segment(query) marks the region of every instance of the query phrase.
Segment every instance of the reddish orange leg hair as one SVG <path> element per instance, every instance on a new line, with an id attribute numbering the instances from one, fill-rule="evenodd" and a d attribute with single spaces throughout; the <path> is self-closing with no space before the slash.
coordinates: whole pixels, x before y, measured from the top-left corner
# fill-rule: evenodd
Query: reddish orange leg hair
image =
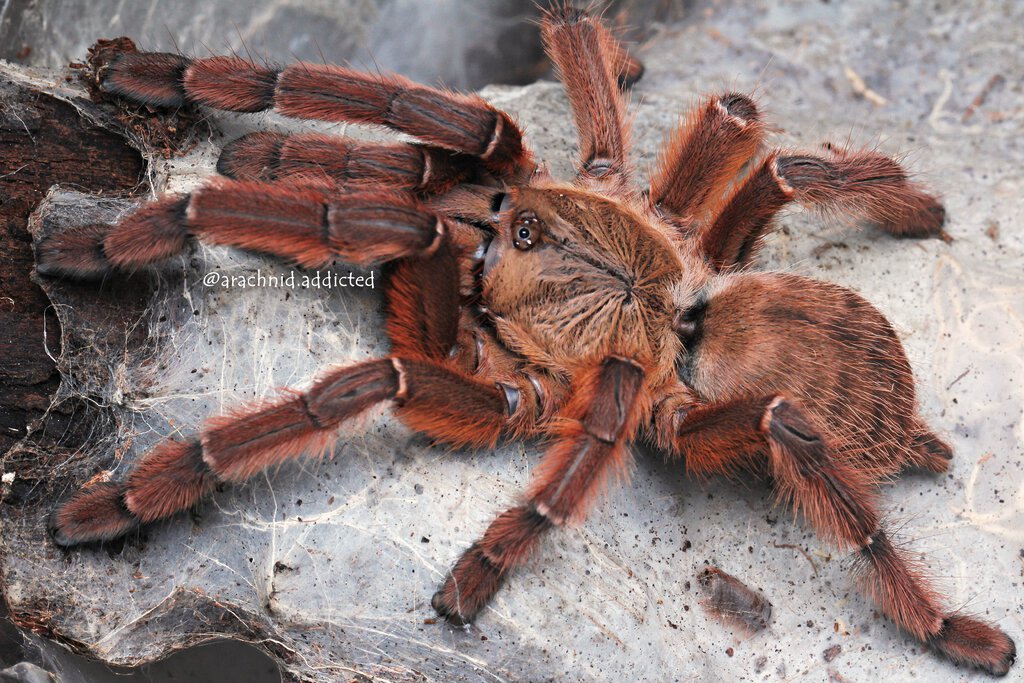
<path id="1" fill-rule="evenodd" d="M 305 454 L 318 454 L 330 446 L 340 425 L 382 401 L 396 400 L 400 417 L 410 426 L 451 444 L 493 447 L 508 416 L 508 407 L 502 390 L 437 363 L 421 360 L 386 358 L 333 370 L 305 392 L 287 392 L 279 399 L 206 421 L 197 437 L 186 441 L 167 440 L 144 455 L 123 483 L 104 483 L 82 490 L 57 509 L 50 520 L 55 541 L 62 546 L 115 539 L 143 524 L 162 519 L 195 505 L 219 482 L 239 483 L 268 468 Z"/>
<path id="2" fill-rule="evenodd" d="M 602 24 L 585 13 L 566 4 L 547 12 L 542 23 L 542 36 L 546 51 L 554 62 L 570 100 L 577 130 L 580 150 L 579 176 L 584 181 L 611 177 L 616 182 L 624 183 L 628 170 L 628 128 L 625 124 L 625 103 L 618 84 L 619 75 L 633 62 L 626 61 L 627 54 Z"/>
<path id="3" fill-rule="evenodd" d="M 441 361 L 449 358 L 458 337 L 461 299 L 459 265 L 455 248 L 447 241 L 434 254 L 414 259 L 405 259 L 391 263 L 386 271 L 384 291 L 387 303 L 386 327 L 392 354 L 402 357 Z"/>
<path id="4" fill-rule="evenodd" d="M 946 212 L 937 199 L 909 180 L 905 171 L 896 161 L 882 154 L 867 150 L 848 152 L 831 148 L 828 158 L 808 155 L 786 156 L 774 152 L 765 159 L 720 207 L 714 219 L 699 235 L 700 248 L 718 269 L 749 264 L 778 211 L 790 201 L 795 201 L 832 213 L 844 213 L 871 221 L 896 237 L 924 237 L 940 235 Z"/>
<path id="5" fill-rule="evenodd" d="M 532 167 L 531 155 L 522 144 L 522 134 L 509 115 L 491 106 L 478 96 L 462 95 L 425 87 L 401 76 L 366 73 L 335 66 L 298 63 L 279 69 L 259 65 L 238 57 L 216 57 L 192 60 L 177 54 L 136 52 L 119 55 L 107 68 L 102 80 L 105 91 L 150 106 L 176 107 L 192 103 L 235 112 L 255 112 L 274 108 L 287 117 L 384 125 L 436 146 L 477 156 L 490 171 L 501 176 L 512 176 Z"/>
<path id="6" fill-rule="evenodd" d="M 63 545 L 109 540 L 125 534 L 140 525 L 160 519 L 195 505 L 221 481 L 242 482 L 256 472 L 302 454 L 323 451 L 335 437 L 337 426 L 384 400 L 395 400 L 404 422 L 435 437 L 455 444 L 494 445 L 518 396 L 505 389 L 485 384 L 442 363 L 457 338 L 459 273 L 453 249 L 446 244 L 430 257 L 396 263 L 388 287 L 389 331 L 397 358 L 375 360 L 332 371 L 303 393 L 287 392 L 279 399 L 207 421 L 197 437 L 186 441 L 167 440 L 143 456 L 123 483 L 106 482 L 84 490 L 62 505 L 50 519 L 55 541 Z"/>
<path id="7" fill-rule="evenodd" d="M 267 181 L 292 180 L 299 178 L 326 180 L 344 187 L 377 186 L 391 190 L 433 194 L 446 192 L 459 183 L 473 179 L 480 162 L 474 157 L 431 146 L 403 143 L 390 144 L 361 142 L 350 138 L 311 134 L 286 135 L 268 132 L 254 132 L 233 140 L 223 148 L 217 164 L 218 173 L 231 178 Z"/>
<path id="8" fill-rule="evenodd" d="M 481 538 L 462 555 L 432 600 L 434 609 L 454 625 L 467 624 L 488 603 L 512 569 L 523 564 L 536 547 L 545 532 L 568 521 L 581 521 L 591 501 L 604 485 L 610 473 L 625 477 L 629 461 L 628 445 L 646 408 L 643 392 L 644 371 L 633 361 L 610 356 L 603 363 L 578 377 L 570 393 L 572 398 L 560 412 L 553 443 L 535 472 L 523 504 L 509 509 L 495 519 Z"/>
<path id="9" fill-rule="evenodd" d="M 630 53 L 624 45 L 617 40 L 611 39 L 613 71 L 617 74 L 617 84 L 621 90 L 627 90 L 642 78 L 645 72 L 644 63 Z"/>
<path id="10" fill-rule="evenodd" d="M 700 108 L 691 111 L 684 122 L 672 133 L 652 180 L 649 198 L 651 205 L 670 218 L 701 220 L 720 199 L 742 168 L 757 152 L 763 140 L 764 134 L 759 112 L 751 99 L 741 94 L 730 93 L 709 98 Z"/>
<path id="11" fill-rule="evenodd" d="M 843 549 L 857 549 L 857 563 L 868 593 L 886 615 L 910 634 L 958 664 L 970 664 L 996 675 L 1006 674 L 1015 657 L 1015 644 L 1002 630 L 969 615 L 944 613 L 921 568 L 907 554 L 894 545 L 881 525 L 875 502 L 874 486 L 856 469 L 833 458 L 828 433 L 818 427 L 798 405 L 780 396 L 735 401 L 730 403 L 697 407 L 682 415 L 676 426 L 676 451 L 686 457 L 687 470 L 702 475 L 726 473 L 767 450 L 770 468 L 780 497 L 787 500 L 809 521 L 819 535 Z"/>
<path id="12" fill-rule="evenodd" d="M 183 251 L 193 237 L 209 244 L 233 246 L 276 255 L 306 267 L 324 266 L 338 257 L 356 265 L 370 265 L 396 259 L 433 253 L 445 240 L 447 228 L 445 221 L 409 194 L 375 191 L 338 193 L 328 186 L 272 184 L 226 180 L 215 181 L 183 197 L 167 197 L 145 206 L 110 229 L 90 226 L 52 237 L 40 244 L 36 266 L 41 274 L 92 277 L 116 270 L 131 270 L 169 258 Z"/>

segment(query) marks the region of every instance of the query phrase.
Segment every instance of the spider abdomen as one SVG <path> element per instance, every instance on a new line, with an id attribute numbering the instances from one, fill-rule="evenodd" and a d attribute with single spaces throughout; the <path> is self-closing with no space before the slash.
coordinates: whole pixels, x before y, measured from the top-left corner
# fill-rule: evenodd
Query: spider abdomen
<path id="1" fill-rule="evenodd" d="M 910 465 L 944 470 L 948 459 L 946 449 L 926 448 L 922 444 L 941 444 L 918 417 L 912 371 L 897 335 L 882 313 L 852 290 L 837 285 L 789 274 L 773 273 L 748 273 L 717 278 L 707 288 L 698 339 L 687 360 L 690 376 L 687 381 L 699 395 L 712 402 L 735 400 L 742 397 L 784 395 L 799 401 L 832 437 L 840 457 L 848 457 L 880 479 Z"/>

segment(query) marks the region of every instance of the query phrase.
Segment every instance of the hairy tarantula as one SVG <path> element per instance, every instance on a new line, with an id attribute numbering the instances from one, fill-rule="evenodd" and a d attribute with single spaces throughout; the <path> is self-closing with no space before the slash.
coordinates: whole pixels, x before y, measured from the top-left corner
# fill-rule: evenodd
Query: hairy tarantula
<path id="1" fill-rule="evenodd" d="M 313 134 L 251 133 L 226 145 L 217 165 L 222 176 L 185 196 L 159 199 L 113 226 L 94 226 L 51 237 L 38 246 L 39 273 L 84 278 L 141 267 L 181 253 L 192 239 L 269 253 L 311 268 L 340 259 L 359 265 L 386 264 L 390 356 L 330 370 L 309 388 L 208 420 L 190 440 L 165 440 L 141 458 L 125 481 L 90 485 L 62 504 L 50 519 L 54 537 L 61 546 L 109 540 L 198 504 L 220 482 L 241 482 L 271 465 L 328 447 L 339 425 L 381 402 L 392 401 L 405 424 L 449 445 L 488 448 L 502 438 L 547 437 L 548 447 L 520 504 L 504 511 L 459 559 L 431 603 L 453 625 L 470 622 L 550 529 L 581 519 L 609 476 L 627 477 L 633 441 L 646 440 L 699 476 L 761 470 L 825 540 L 855 552 L 867 591 L 892 621 L 951 661 L 1005 675 L 1015 658 L 1015 643 L 1000 629 L 974 617 L 945 611 L 929 581 L 880 524 L 877 485 L 905 467 L 945 472 L 952 450 L 917 416 L 912 371 L 893 328 L 872 305 L 847 288 L 794 275 L 750 270 L 759 246 L 778 212 L 791 202 L 864 217 L 897 237 L 939 235 L 945 212 L 895 161 L 876 152 L 827 147 L 821 156 L 762 150 L 765 127 L 754 101 L 739 93 L 709 96 L 669 139 L 647 192 L 633 187 L 622 90 L 643 70 L 600 22 L 581 11 L 562 6 L 545 14 L 543 40 L 569 94 L 580 145 L 577 177 L 566 184 L 540 170 L 512 118 L 478 98 L 425 87 L 399 77 L 303 63 L 277 70 L 236 57 L 189 59 L 176 54 L 129 52 L 117 57 L 100 77 L 107 93 L 159 108 L 193 104 L 237 112 L 276 110 L 289 117 L 382 125 L 417 138 L 419 143 L 378 144 Z"/>

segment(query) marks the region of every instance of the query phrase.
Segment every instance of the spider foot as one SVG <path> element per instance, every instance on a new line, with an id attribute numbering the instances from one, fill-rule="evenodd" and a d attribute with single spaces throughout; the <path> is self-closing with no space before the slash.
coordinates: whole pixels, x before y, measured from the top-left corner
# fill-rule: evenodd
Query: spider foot
<path id="1" fill-rule="evenodd" d="M 101 224 L 91 224 L 76 227 L 63 232 L 57 232 L 41 237 L 36 248 L 36 269 L 39 274 L 50 277 L 59 277 L 64 276 L 82 280 L 99 278 L 110 272 L 110 264 L 104 252 L 104 240 L 110 230 L 110 226 Z"/>
<path id="2" fill-rule="evenodd" d="M 82 490 L 58 508 L 51 516 L 48 525 L 52 536 L 56 544 L 64 547 L 87 543 L 109 541 L 124 535 L 139 526 L 140 520 L 125 507 L 122 486 L 112 482 L 103 482 Z"/>
<path id="3" fill-rule="evenodd" d="M 1005 676 L 1016 659 L 1016 647 L 1014 641 L 998 628 L 972 617 L 961 615 L 952 615 L 945 619 L 938 634 L 928 639 L 929 646 L 958 665 L 969 665 L 974 666 L 994 676 Z"/>
<path id="4" fill-rule="evenodd" d="M 488 558 L 477 544 L 473 544 L 462 556 L 448 576 L 445 582 L 432 598 L 431 606 L 452 625 L 463 626 L 470 623 L 500 587 L 505 573 Z"/>
<path id="5" fill-rule="evenodd" d="M 129 270 L 160 261 L 183 251 L 188 243 L 189 235 L 183 227 L 187 198 L 170 197 L 153 203 L 142 208 L 115 225 L 96 223 L 78 225 L 60 226 L 40 238 L 36 250 L 36 269 L 42 276 L 64 276 L 82 280 L 102 278 L 115 270 Z"/>
<path id="6" fill-rule="evenodd" d="M 458 611 L 457 607 L 450 606 L 445 596 L 446 590 L 443 588 L 434 594 L 431 600 L 431 605 L 439 615 L 445 619 L 450 625 L 461 627 L 469 624 L 469 618 Z"/>
<path id="7" fill-rule="evenodd" d="M 942 230 L 946 219 L 946 211 L 943 205 L 935 198 L 922 192 L 919 196 L 910 198 L 904 213 L 896 220 L 879 222 L 879 227 L 897 237 L 904 238 L 937 238 L 946 239 L 946 233 Z"/>
<path id="8" fill-rule="evenodd" d="M 953 452 L 951 447 L 936 435 L 929 433 L 915 437 L 913 447 L 921 455 L 912 464 L 917 467 L 926 471 L 940 474 L 947 472 L 953 457 Z"/>
<path id="9" fill-rule="evenodd" d="M 101 88 L 106 92 L 152 106 L 169 107 L 182 107 L 185 103 L 181 83 L 183 74 L 191 62 L 183 56 L 167 53 L 149 53 L 135 50 L 115 56 L 107 66 L 101 77 Z"/>
<path id="10" fill-rule="evenodd" d="M 282 154 L 282 149 L 287 139 L 286 135 L 260 131 L 247 134 L 228 142 L 222 149 L 216 165 L 217 172 L 226 177 L 240 179 L 253 179 L 271 181 L 278 179 L 276 173 Z"/>

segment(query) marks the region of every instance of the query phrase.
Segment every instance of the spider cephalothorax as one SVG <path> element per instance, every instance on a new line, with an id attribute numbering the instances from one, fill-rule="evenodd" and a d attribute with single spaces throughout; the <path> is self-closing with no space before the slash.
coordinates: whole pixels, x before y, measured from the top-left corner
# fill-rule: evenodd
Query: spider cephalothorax
<path id="1" fill-rule="evenodd" d="M 1004 675 L 1016 656 L 1013 641 L 998 628 L 970 616 L 946 612 L 917 565 L 891 542 L 876 507 L 877 484 L 907 467 L 946 471 L 951 449 L 918 418 L 911 371 L 898 339 L 882 314 L 851 290 L 795 275 L 752 271 L 749 267 L 776 213 L 791 201 L 864 217 L 897 236 L 938 236 L 945 217 L 941 205 L 884 154 L 827 147 L 821 156 L 762 150 L 764 130 L 753 100 L 736 92 L 708 97 L 671 138 L 646 193 L 633 188 L 621 83 L 640 69 L 597 20 L 564 6 L 545 16 L 542 34 L 569 94 L 579 136 L 578 174 L 566 184 L 539 172 L 512 118 L 480 99 L 427 88 L 402 79 L 313 64 L 270 69 L 232 56 L 193 60 L 176 55 L 128 52 L 99 75 L 107 92 L 153 106 L 203 105 L 236 111 L 276 109 L 289 116 L 380 124 L 418 137 L 422 144 L 377 144 L 319 135 L 250 134 L 226 146 L 217 167 L 223 176 L 186 196 L 161 199 L 113 226 L 95 226 L 48 238 L 38 248 L 40 273 L 81 277 L 140 267 L 183 251 L 191 239 L 267 252 L 312 268 L 340 258 L 360 265 L 387 264 L 389 357 L 330 370 L 307 390 L 208 420 L 191 439 L 165 441 L 140 459 L 125 481 L 90 486 L 62 505 L 52 517 L 54 537 L 61 546 L 107 540 L 194 505 L 220 482 L 239 482 L 284 459 L 324 450 L 340 425 L 380 402 L 392 401 L 405 424 L 447 444 L 487 447 L 504 437 L 545 436 L 548 447 L 521 502 L 500 515 L 463 555 L 431 602 L 438 612 L 457 625 L 472 620 L 548 530 L 581 518 L 609 475 L 627 475 L 632 442 L 646 439 L 697 475 L 727 474 L 744 467 L 768 473 L 781 498 L 790 502 L 824 538 L 857 554 L 867 590 L 889 618 L 951 660 Z"/>
<path id="2" fill-rule="evenodd" d="M 592 192 L 553 183 L 548 186 L 511 188 L 503 199 L 504 210 L 496 215 L 496 232 L 486 251 L 482 273 L 482 296 L 488 308 L 489 319 L 503 345 L 528 357 L 549 372 L 571 377 L 575 368 L 592 356 L 627 348 L 650 368 L 657 366 L 661 381 L 671 373 L 681 343 L 672 328 L 672 303 L 670 291 L 683 271 L 683 260 L 669 237 L 651 227 L 650 221 L 629 205 Z"/>

